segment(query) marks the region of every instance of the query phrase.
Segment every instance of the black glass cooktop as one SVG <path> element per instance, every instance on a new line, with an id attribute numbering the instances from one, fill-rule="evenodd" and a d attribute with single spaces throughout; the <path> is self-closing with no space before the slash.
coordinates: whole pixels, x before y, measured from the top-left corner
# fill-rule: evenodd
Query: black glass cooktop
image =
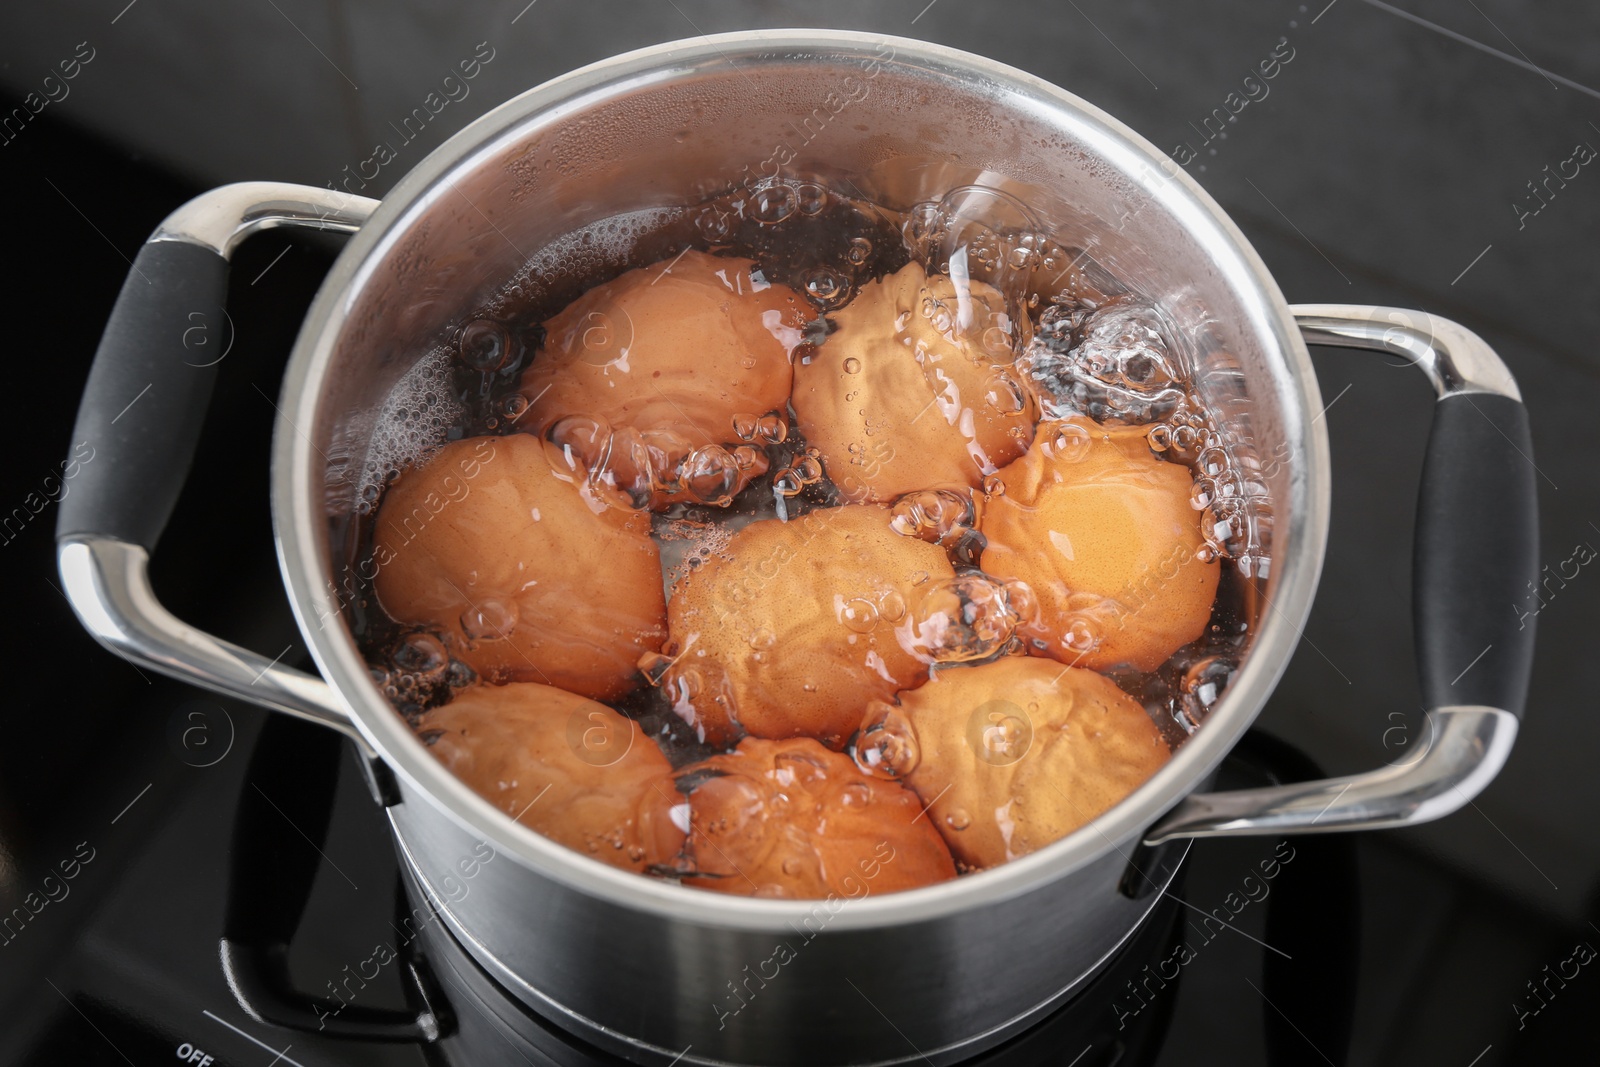
<path id="1" fill-rule="evenodd" d="M 465 953 L 435 914 L 400 898 L 400 871 L 353 754 L 338 739 L 316 727 L 201 702 L 186 711 L 176 745 L 201 772 L 166 798 L 138 853 L 107 878 L 99 848 L 86 841 L 54 880 L 62 905 L 93 878 L 108 880 L 91 918 L 50 959 L 44 983 L 53 998 L 13 1060 L 20 1063 L 211 1062 L 227 1063 L 513 1065 L 589 1067 L 622 1062 L 559 1030 L 525 1009 Z M 1299 1063 L 1319 1049 L 1340 1062 L 1350 1041 L 1360 906 L 1354 843 L 1346 838 L 1209 843 L 1195 847 L 1147 922 L 1067 1004 L 1023 1034 L 964 1063 L 986 1067 L 1102 1067 L 1194 1062 L 1185 1053 L 1220 1023 L 1247 1035 L 1267 1063 Z M 320 997 L 335 1016 L 414 1017 L 398 969 L 409 966 L 422 975 L 443 1036 L 429 1044 L 337 1038 L 265 1024 L 246 1016 L 230 992 L 217 956 L 225 915 L 278 909 L 287 901 L 306 905 L 289 949 L 290 992 Z M 1258 785 L 1314 772 L 1295 751 L 1265 736 L 1252 736 L 1226 766 L 1222 786 Z M 270 857 L 271 866 L 314 871 L 309 880 L 241 879 L 240 854 Z M 293 1002 L 284 994 L 257 1005 L 271 1017 Z M 1238 986 L 1220 1005 L 1209 996 L 1219 982 Z M 13 942 L 45 936 L 23 926 Z M 151 797 L 139 795 L 117 825 Z M 1183 850 L 1147 862 L 1173 862 Z M 317 812 L 332 811 L 324 828 Z"/>

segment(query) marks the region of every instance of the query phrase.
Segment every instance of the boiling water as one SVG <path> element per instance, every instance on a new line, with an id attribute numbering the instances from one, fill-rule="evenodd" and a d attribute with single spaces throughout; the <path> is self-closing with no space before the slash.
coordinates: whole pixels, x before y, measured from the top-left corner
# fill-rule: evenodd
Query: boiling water
<path id="1" fill-rule="evenodd" d="M 412 720 L 476 679 L 470 668 L 450 657 L 438 635 L 398 625 L 379 608 L 371 586 L 372 523 L 386 487 L 448 440 L 513 432 L 528 403 L 517 383 L 544 343 L 542 324 L 588 289 L 630 270 L 669 260 L 686 249 L 749 258 L 766 280 L 801 293 L 814 313 L 796 357 L 807 361 L 831 331 L 829 317 L 851 303 L 863 286 L 917 261 L 929 275 L 984 282 L 1001 291 L 1013 322 L 1015 380 L 1036 398 L 1045 419 L 1083 415 L 1103 424 L 1143 427 L 1152 452 L 1191 471 L 1193 506 L 1206 540 L 1200 558 L 1221 560 L 1221 578 L 1208 629 L 1154 671 L 1112 673 L 1115 683 L 1141 703 L 1174 747 L 1202 724 L 1233 676 L 1254 632 L 1259 589 L 1268 576 L 1271 507 L 1262 474 L 1247 446 L 1216 420 L 1195 388 L 1190 344 L 1163 310 L 1132 293 L 1082 249 L 1056 243 L 1027 206 L 998 191 L 969 186 L 900 212 L 806 182 L 776 181 L 682 208 L 639 212 L 603 220 L 548 245 L 452 336 L 437 338 L 384 404 L 359 481 L 355 521 L 344 532 L 348 557 L 341 598 L 375 678 L 397 710 Z M 792 407 L 734 425 L 737 440 L 696 454 L 710 475 L 674 483 L 689 499 L 651 515 L 667 593 L 747 524 L 762 518 L 793 519 L 844 500 L 797 428 Z M 972 501 L 942 489 L 912 494 L 894 504 L 896 528 L 945 546 L 958 577 L 945 593 L 966 625 L 933 656 L 938 663 L 978 663 L 1017 651 L 1021 641 L 1005 623 L 1005 591 L 980 570 L 983 540 L 971 524 Z M 655 736 L 675 766 L 710 753 L 655 685 L 642 685 L 614 706 Z M 751 457 L 740 448 L 762 453 L 767 470 L 730 498 L 722 471 Z M 644 480 L 657 487 L 670 472 L 647 471 Z M 648 659 L 640 665 L 647 681 L 659 679 Z M 999 491 L 992 476 L 977 493 Z M 857 752 L 865 768 L 874 754 Z"/>

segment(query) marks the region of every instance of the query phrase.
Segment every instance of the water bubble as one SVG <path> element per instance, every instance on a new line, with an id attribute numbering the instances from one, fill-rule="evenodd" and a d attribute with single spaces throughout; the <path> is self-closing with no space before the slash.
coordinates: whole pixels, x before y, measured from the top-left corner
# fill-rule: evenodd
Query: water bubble
<path id="1" fill-rule="evenodd" d="M 1191 732 L 1203 723 L 1231 680 L 1236 665 L 1223 656 L 1208 656 L 1196 661 L 1186 669 L 1179 686 L 1178 715 L 1180 724 Z"/>
<path id="2" fill-rule="evenodd" d="M 503 365 L 511 349 L 510 334 L 501 324 L 487 319 L 480 319 L 467 324 L 461 330 L 458 336 L 458 350 L 463 363 L 485 373 L 497 370 Z"/>
<path id="3" fill-rule="evenodd" d="M 859 359 L 855 357 L 847 357 L 843 364 L 843 368 L 847 374 L 854 374 L 859 372 L 861 368 L 861 364 Z"/>
<path id="4" fill-rule="evenodd" d="M 897 622 L 904 617 L 906 610 L 906 604 L 904 598 L 896 591 L 891 589 L 882 595 L 878 601 L 878 611 L 881 618 L 890 622 Z"/>
<path id="5" fill-rule="evenodd" d="M 1077 423 L 1066 423 L 1055 427 L 1045 445 L 1048 456 L 1070 462 L 1082 461 L 1088 454 L 1092 445 L 1092 435 L 1086 427 Z"/>
<path id="6" fill-rule="evenodd" d="M 1167 450 L 1172 444 L 1172 431 L 1170 426 L 1164 423 L 1158 423 L 1150 427 L 1146 435 L 1147 443 L 1153 451 L 1162 452 Z"/>
<path id="7" fill-rule="evenodd" d="M 813 756 L 800 752 L 783 752 L 774 757 L 774 778 L 783 787 L 801 786 L 813 789 L 827 779 L 826 767 Z"/>
<path id="8" fill-rule="evenodd" d="M 1041 315 L 1038 329 L 1019 362 L 1044 398 L 1045 413 L 1053 418 L 1081 412 L 1102 423 L 1141 424 L 1163 420 L 1184 402 L 1184 377 L 1165 339 L 1165 322 L 1153 307 L 1133 302 L 1119 302 L 1094 310 L 1053 306 Z"/>
<path id="9" fill-rule="evenodd" d="M 873 788 L 867 783 L 858 781 L 847 784 L 840 792 L 840 801 L 843 807 L 858 808 L 864 808 L 870 805 L 873 799 Z"/>
<path id="10" fill-rule="evenodd" d="M 547 450 L 546 455 L 557 473 L 589 472 L 604 466 L 609 456 L 612 443 L 611 428 L 604 421 L 581 415 L 571 415 L 559 419 L 546 430 L 545 439 L 558 447 L 554 450 Z"/>
<path id="11" fill-rule="evenodd" d="M 970 826 L 971 822 L 970 814 L 964 808 L 955 808 L 946 814 L 945 819 L 946 824 L 953 830 L 958 832 L 964 830 Z"/>
<path id="12" fill-rule="evenodd" d="M 914 601 L 906 617 L 896 628 L 896 636 L 903 649 L 925 663 L 967 663 L 988 658 L 1001 652 L 1012 642 L 1019 617 L 1009 598 L 1007 586 L 978 571 L 969 571 L 927 586 Z"/>
<path id="13" fill-rule="evenodd" d="M 732 216 L 727 212 L 717 207 L 709 206 L 695 217 L 695 227 L 705 241 L 713 245 L 724 243 L 732 236 L 734 226 Z"/>
<path id="14" fill-rule="evenodd" d="M 902 226 L 902 233 L 914 256 L 920 259 L 928 258 L 928 243 L 942 234 L 945 224 L 945 219 L 937 202 L 927 201 L 912 205 Z"/>
<path id="15" fill-rule="evenodd" d="M 417 632 L 406 635 L 398 644 L 391 658 L 396 668 L 402 671 L 423 674 L 432 674 L 443 671 L 447 667 L 449 659 L 447 651 L 439 638 L 430 633 Z"/>
<path id="16" fill-rule="evenodd" d="M 928 320 L 932 328 L 952 341 L 956 340 L 954 334 L 957 321 L 956 316 L 946 304 L 930 297 L 925 299 L 922 306 L 923 314 Z"/>
<path id="17" fill-rule="evenodd" d="M 528 399 L 520 393 L 511 393 L 501 401 L 500 410 L 503 416 L 508 420 L 515 421 L 526 411 L 529 405 Z"/>
<path id="18" fill-rule="evenodd" d="M 462 689 L 477 683 L 478 679 L 477 673 L 465 663 L 458 660 L 452 659 L 446 672 L 445 681 L 450 689 Z"/>
<path id="19" fill-rule="evenodd" d="M 857 266 L 863 265 L 868 261 L 873 249 L 872 241 L 862 237 L 857 237 L 850 241 L 847 253 L 847 257 L 850 263 Z"/>
<path id="20" fill-rule="evenodd" d="M 1195 479 L 1191 489 L 1190 498 L 1191 507 L 1197 510 L 1203 510 L 1212 503 L 1216 495 L 1216 483 L 1208 478 L 1203 477 Z"/>
<path id="21" fill-rule="evenodd" d="M 1039 607 L 1036 595 L 1029 584 L 1020 580 L 1002 580 L 1007 607 L 1016 620 L 1017 625 L 1026 625 L 1035 622 L 1039 615 Z"/>
<path id="22" fill-rule="evenodd" d="M 813 216 L 819 214 L 826 208 L 828 200 L 828 191 L 823 187 L 815 183 L 801 183 L 795 187 L 796 197 L 799 210 L 804 214 Z"/>
<path id="23" fill-rule="evenodd" d="M 854 598 L 844 603 L 840 609 L 839 618 L 849 628 L 859 633 L 866 633 L 872 630 L 879 620 L 877 606 L 865 598 Z"/>
<path id="24" fill-rule="evenodd" d="M 1247 527 L 1246 516 L 1239 500 L 1231 497 L 1219 497 L 1201 515 L 1201 530 L 1207 541 L 1221 555 L 1233 558 L 1243 555 L 1247 548 Z"/>
<path id="25" fill-rule="evenodd" d="M 774 475 L 772 484 L 774 492 L 786 498 L 795 496 L 804 490 L 805 484 L 792 469 L 786 468 Z"/>
<path id="26" fill-rule="evenodd" d="M 756 433 L 756 438 L 760 441 L 767 444 L 781 444 L 787 439 L 788 431 L 788 425 L 786 420 L 783 416 L 773 413 L 762 416 L 758 421 Z"/>
<path id="27" fill-rule="evenodd" d="M 732 419 L 732 427 L 736 437 L 742 441 L 751 441 L 756 437 L 759 417 L 752 414 L 735 414 Z"/>
<path id="28" fill-rule="evenodd" d="M 883 779 L 901 778 L 913 771 L 919 762 L 920 751 L 915 732 L 908 717 L 900 707 L 874 700 L 869 706 L 860 731 L 851 749 L 851 754 L 859 768 L 868 775 Z"/>
<path id="29" fill-rule="evenodd" d="M 986 403 L 993 410 L 1003 415 L 1019 415 L 1027 409 L 1027 396 L 1023 385 L 1009 372 L 999 371 L 989 379 L 985 396 Z"/>
<path id="30" fill-rule="evenodd" d="M 1095 627 L 1088 620 L 1081 618 L 1074 618 L 1068 624 L 1062 636 L 1062 644 L 1067 650 L 1081 654 L 1086 654 L 1092 651 L 1098 646 L 1100 639 Z"/>
<path id="31" fill-rule="evenodd" d="M 801 281 L 809 297 L 824 311 L 833 310 L 843 305 L 852 294 L 850 283 L 845 277 L 830 267 L 820 266 L 803 273 Z"/>
<path id="32" fill-rule="evenodd" d="M 943 275 L 995 287 L 1014 317 L 1023 312 L 1030 276 L 1039 265 L 1039 223 L 1029 208 L 1014 196 L 995 188 L 971 185 L 950 190 L 937 204 L 916 205 L 904 231 L 913 257 L 924 265 L 930 276 Z"/>
<path id="33" fill-rule="evenodd" d="M 794 188 L 786 184 L 774 184 L 758 191 L 752 199 L 751 208 L 752 217 L 759 223 L 766 225 L 774 225 L 782 222 L 796 211 L 798 204 L 798 197 Z"/>
<path id="34" fill-rule="evenodd" d="M 468 607 L 460 616 L 460 624 L 463 631 L 471 640 L 492 641 L 509 637 L 515 630 L 519 620 L 519 610 L 516 601 L 486 598 Z"/>
<path id="35" fill-rule="evenodd" d="M 954 543 L 963 531 L 972 529 L 976 524 L 974 504 L 969 494 L 950 490 L 924 490 L 904 495 L 896 500 L 891 510 L 890 526 L 899 534 L 942 545 Z"/>
<path id="36" fill-rule="evenodd" d="M 803 484 L 812 484 L 820 481 L 823 476 L 823 466 L 815 450 L 810 450 L 795 459 L 790 469 Z"/>
<path id="37" fill-rule="evenodd" d="M 679 469 L 679 476 L 685 492 L 701 502 L 715 506 L 727 506 L 740 483 L 740 468 L 733 456 L 719 445 L 707 445 L 694 451 L 684 460 Z"/>
<path id="38" fill-rule="evenodd" d="M 689 703 L 699 696 L 703 689 L 703 679 L 700 671 L 690 667 L 677 672 L 672 681 L 672 689 L 676 701 L 680 703 Z"/>
<path id="39" fill-rule="evenodd" d="M 1014 764 L 1025 756 L 1031 747 L 1033 732 L 1031 717 L 1018 705 L 1006 700 L 993 700 L 978 706 L 969 716 L 966 732 L 966 740 L 974 755 L 981 761 L 992 766 L 1002 767 Z"/>

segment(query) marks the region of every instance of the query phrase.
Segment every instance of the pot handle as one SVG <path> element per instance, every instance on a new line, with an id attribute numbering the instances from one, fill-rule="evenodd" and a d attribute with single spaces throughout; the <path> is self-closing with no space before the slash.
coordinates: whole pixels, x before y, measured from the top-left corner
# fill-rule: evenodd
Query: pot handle
<path id="1" fill-rule="evenodd" d="M 225 980 L 242 1010 L 258 1022 L 330 1037 L 371 1041 L 432 1043 L 450 1031 L 452 1022 L 441 995 L 412 941 L 401 940 L 388 957 L 375 960 L 380 969 L 394 962 L 408 1009 L 388 1009 L 353 1003 L 356 992 L 377 975 L 356 974 L 357 990 L 346 983 L 362 966 L 347 967 L 326 984 L 335 999 L 296 991 L 288 969 L 289 945 L 298 930 L 320 866 L 334 804 L 342 747 L 340 740 L 323 729 L 280 716 L 269 716 L 257 741 L 241 792 L 232 835 L 224 925 L 218 948 Z M 351 1002 L 338 999 L 339 978 Z"/>
<path id="2" fill-rule="evenodd" d="M 1472 800 L 1494 778 L 1508 757 L 1518 729 L 1532 665 L 1534 626 L 1513 610 L 1539 576 L 1537 505 L 1528 417 L 1515 383 L 1506 366 L 1481 338 L 1454 322 L 1414 311 L 1358 305 L 1298 305 L 1290 308 L 1308 343 L 1386 352 L 1403 356 L 1429 375 L 1438 397 L 1423 469 L 1413 550 L 1413 621 L 1421 687 L 1427 706 L 1427 735 L 1417 754 L 1372 772 L 1268 788 L 1197 795 L 1186 798 L 1146 832 L 1147 844 L 1180 838 L 1372 829 L 1422 823 L 1452 813 Z"/>
<path id="3" fill-rule="evenodd" d="M 73 432 L 74 491 L 61 500 L 56 533 L 58 561 L 66 595 L 82 624 L 101 644 L 122 657 L 197 685 L 334 727 L 364 745 L 337 695 L 325 682 L 192 628 L 164 610 L 148 581 L 148 558 L 166 524 L 191 466 L 221 356 L 212 357 L 222 334 L 230 257 L 240 242 L 260 230 L 286 225 L 353 233 L 378 205 L 375 200 L 327 189 L 258 181 L 222 186 L 189 201 L 160 224 L 138 253 L 114 307 L 94 359 Z"/>

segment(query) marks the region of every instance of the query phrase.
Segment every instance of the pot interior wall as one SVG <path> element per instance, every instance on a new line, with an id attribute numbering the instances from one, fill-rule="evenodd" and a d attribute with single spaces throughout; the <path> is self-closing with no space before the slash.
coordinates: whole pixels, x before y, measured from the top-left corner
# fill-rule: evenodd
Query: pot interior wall
<path id="1" fill-rule="evenodd" d="M 410 177 L 395 194 L 413 201 L 358 276 L 312 435 L 327 459 L 325 503 L 335 521 L 348 516 L 356 500 L 380 407 L 398 380 L 556 239 L 600 218 L 641 209 L 687 205 L 773 174 L 812 178 L 899 210 L 969 183 L 1007 191 L 1029 205 L 1063 246 L 1087 249 L 1099 264 L 1170 314 L 1200 391 L 1239 438 L 1235 461 L 1258 469 L 1283 522 L 1294 461 L 1284 430 L 1286 359 L 1261 323 L 1272 314 L 1225 243 L 1184 186 L 1173 178 L 1175 163 L 1150 164 L 1093 117 L 1065 112 L 1048 99 L 1048 88 L 978 81 L 928 62 L 897 62 L 888 42 L 855 53 L 749 53 L 638 73 L 625 64 L 574 94 L 556 82 L 489 115 L 486 125 L 514 109 L 526 114 L 421 190 Z M 1262 555 L 1270 558 L 1272 532 L 1264 521 L 1258 533 Z M 552 98 L 547 106 L 527 107 L 540 94 Z"/>

